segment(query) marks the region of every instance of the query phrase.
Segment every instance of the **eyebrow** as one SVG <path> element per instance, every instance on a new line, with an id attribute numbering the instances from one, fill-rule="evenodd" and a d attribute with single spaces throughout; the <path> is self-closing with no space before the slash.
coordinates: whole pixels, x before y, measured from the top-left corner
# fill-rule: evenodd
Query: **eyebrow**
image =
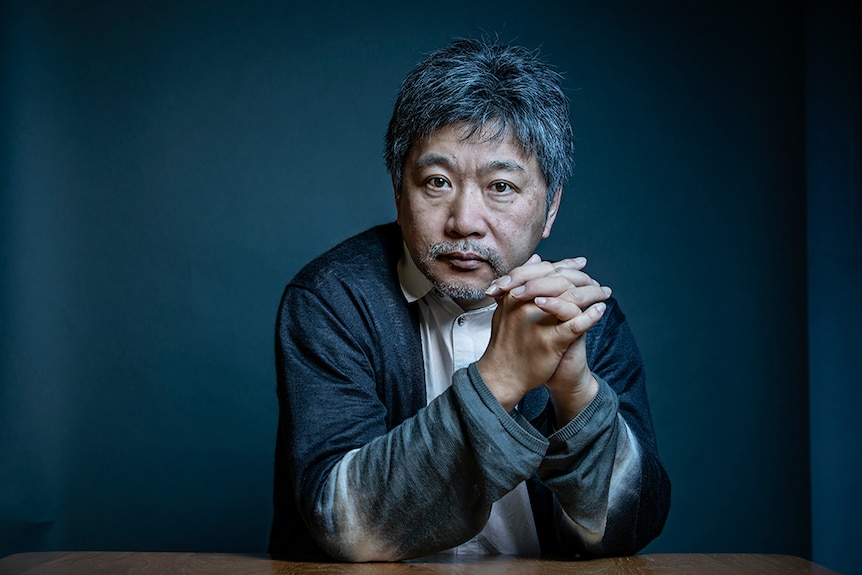
<path id="1" fill-rule="evenodd" d="M 527 171 L 520 163 L 510 160 L 494 160 L 480 167 L 480 172 L 484 174 L 485 173 L 498 171 L 521 172 Z"/>
<path id="2" fill-rule="evenodd" d="M 441 166 L 449 168 L 453 168 L 454 164 L 451 159 L 446 156 L 437 154 L 426 154 L 415 161 L 415 168 L 422 168 L 432 166 Z"/>
<path id="3" fill-rule="evenodd" d="M 516 161 L 510 160 L 492 160 L 479 168 L 481 174 L 498 171 L 519 172 L 526 172 L 525 167 Z M 417 159 L 415 163 L 415 168 L 422 168 L 430 166 L 442 166 L 451 169 L 455 167 L 454 163 L 449 157 L 438 154 L 427 154 Z"/>

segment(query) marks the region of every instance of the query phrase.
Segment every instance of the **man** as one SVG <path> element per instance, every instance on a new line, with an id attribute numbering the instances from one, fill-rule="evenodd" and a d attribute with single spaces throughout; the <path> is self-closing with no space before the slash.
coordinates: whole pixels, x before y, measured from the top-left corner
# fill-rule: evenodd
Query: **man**
<path id="1" fill-rule="evenodd" d="M 572 162 L 572 134 L 567 100 L 550 68 L 525 49 L 462 40 L 429 55 L 404 80 L 387 133 L 385 157 L 394 187 L 398 223 L 376 227 L 337 246 L 305 267 L 285 289 L 277 321 L 276 344 L 280 412 L 270 553 L 284 557 L 327 557 L 352 561 L 390 561 L 435 553 L 499 553 L 582 557 L 635 553 L 661 532 L 668 510 L 670 485 L 658 455 L 645 392 L 643 369 L 632 335 L 609 290 L 584 273 L 584 258 L 545 263 L 533 251 L 552 229 Z"/>

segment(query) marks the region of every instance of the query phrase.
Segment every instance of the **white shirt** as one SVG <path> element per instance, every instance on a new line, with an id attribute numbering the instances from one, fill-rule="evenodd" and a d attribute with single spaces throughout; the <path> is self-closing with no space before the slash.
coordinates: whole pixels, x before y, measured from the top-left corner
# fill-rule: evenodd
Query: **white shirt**
<path id="1" fill-rule="evenodd" d="M 416 266 L 405 245 L 397 270 L 403 293 L 409 302 L 417 301 L 420 311 L 420 328 L 424 362 L 427 399 L 429 403 L 451 385 L 454 372 L 478 360 L 484 352 L 490 339 L 492 318 L 497 303 L 475 310 L 465 311 L 449 297 L 439 293 Z M 523 481 L 515 489 L 493 504 L 490 517 L 484 529 L 473 539 L 451 550 L 454 554 L 474 554 L 539 555 L 540 548 L 526 485 Z"/>

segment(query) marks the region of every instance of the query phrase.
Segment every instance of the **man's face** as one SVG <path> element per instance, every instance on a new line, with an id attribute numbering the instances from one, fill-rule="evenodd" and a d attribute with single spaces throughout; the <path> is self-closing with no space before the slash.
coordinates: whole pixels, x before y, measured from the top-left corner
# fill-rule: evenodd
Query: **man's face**
<path id="1" fill-rule="evenodd" d="M 464 125 L 451 125 L 441 129 L 413 146 L 404 163 L 401 195 L 396 200 L 398 219 L 408 249 L 418 267 L 436 286 L 467 310 L 490 303 L 484 292 L 491 282 L 527 260 L 541 239 L 549 235 L 558 209 L 560 192 L 547 212 L 545 179 L 535 157 L 525 157 L 518 146 L 509 135 L 489 141 L 481 131 L 464 140 Z"/>

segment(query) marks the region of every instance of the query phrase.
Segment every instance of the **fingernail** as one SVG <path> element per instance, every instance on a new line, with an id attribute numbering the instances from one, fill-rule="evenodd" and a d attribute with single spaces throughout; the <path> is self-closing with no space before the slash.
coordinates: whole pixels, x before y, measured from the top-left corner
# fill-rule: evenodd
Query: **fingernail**
<path id="1" fill-rule="evenodd" d="M 525 286 L 520 286 L 510 291 L 512 292 L 509 292 L 515 297 L 517 297 L 523 294 L 526 290 Z"/>
<path id="2" fill-rule="evenodd" d="M 507 275 L 499 278 L 491 283 L 485 291 L 486 295 L 493 297 L 500 296 L 503 292 L 503 288 L 511 282 L 511 277 Z"/>
<path id="3" fill-rule="evenodd" d="M 578 266 L 582 266 L 581 267 L 585 266 L 587 261 L 585 257 L 580 256 L 575 258 L 574 258 L 573 262 Z"/>
<path id="4" fill-rule="evenodd" d="M 610 296 L 612 292 L 612 290 L 611 288 L 607 286 L 603 286 L 601 289 L 607 296 Z"/>

